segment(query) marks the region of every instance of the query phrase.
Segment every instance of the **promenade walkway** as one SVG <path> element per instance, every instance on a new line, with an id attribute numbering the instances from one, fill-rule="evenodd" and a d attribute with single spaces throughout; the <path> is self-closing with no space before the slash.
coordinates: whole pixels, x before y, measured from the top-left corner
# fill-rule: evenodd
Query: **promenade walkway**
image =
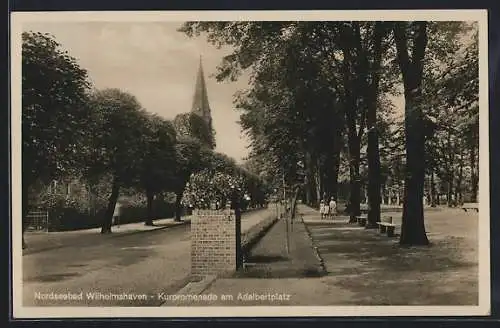
<path id="1" fill-rule="evenodd" d="M 284 253 L 284 226 L 276 225 L 255 248 L 257 265 L 228 279 L 218 279 L 202 293 L 220 296 L 218 300 L 196 305 L 235 306 L 251 305 L 255 306 L 298 305 L 302 306 L 331 305 L 478 305 L 478 225 L 477 214 L 468 213 L 455 209 L 430 210 L 425 212 L 427 233 L 432 245 L 424 247 L 400 247 L 398 243 L 399 227 L 394 237 L 390 238 L 374 229 L 366 229 L 355 224 L 348 224 L 348 217 L 338 217 L 333 220 L 321 220 L 317 210 L 299 204 L 298 209 L 310 237 L 309 252 L 304 247 L 306 241 L 298 235 L 300 223 L 295 224 L 290 240 L 291 254 Z M 314 267 L 301 259 L 310 258 L 312 251 L 316 250 L 325 272 L 307 270 Z M 395 224 L 400 224 L 401 212 L 386 212 L 384 215 L 393 215 Z M 233 297 L 232 301 L 221 300 L 220 295 L 229 295 Z"/>
<path id="2" fill-rule="evenodd" d="M 112 226 L 112 234 L 100 234 L 101 228 L 84 229 L 72 231 L 52 232 L 25 232 L 25 239 L 28 247 L 23 250 L 23 255 L 31 254 L 39 252 L 67 246 L 79 245 L 83 246 L 98 243 L 110 238 L 114 238 L 127 235 L 134 233 L 163 229 L 184 224 L 189 223 L 191 218 L 190 216 L 185 216 L 181 222 L 177 222 L 172 218 L 160 219 L 154 221 L 154 226 L 147 226 L 142 222 L 119 225 Z"/>

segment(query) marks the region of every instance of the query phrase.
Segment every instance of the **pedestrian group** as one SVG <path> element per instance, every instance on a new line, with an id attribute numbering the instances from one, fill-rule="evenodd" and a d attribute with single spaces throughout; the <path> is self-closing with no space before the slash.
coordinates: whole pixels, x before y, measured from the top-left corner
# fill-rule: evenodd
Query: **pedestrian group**
<path id="1" fill-rule="evenodd" d="M 334 198 L 332 196 L 330 200 L 329 203 L 327 199 L 322 200 L 320 203 L 320 211 L 321 217 L 322 219 L 327 218 L 333 218 L 337 213 L 337 204 Z"/>

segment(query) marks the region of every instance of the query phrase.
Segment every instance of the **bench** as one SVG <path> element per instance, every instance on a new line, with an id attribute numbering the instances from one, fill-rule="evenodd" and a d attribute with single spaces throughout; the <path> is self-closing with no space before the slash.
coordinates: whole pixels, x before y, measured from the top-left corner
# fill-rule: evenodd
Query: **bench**
<path id="1" fill-rule="evenodd" d="M 380 222 L 376 222 L 379 227 L 379 232 L 382 233 L 387 233 L 387 236 L 390 237 L 394 236 L 394 233 L 396 225 L 394 223 L 393 225 L 392 217 L 382 217 Z"/>
<path id="2" fill-rule="evenodd" d="M 367 222 L 367 215 L 359 215 L 361 216 L 356 216 L 356 219 L 359 226 L 365 226 Z"/>
<path id="3" fill-rule="evenodd" d="M 476 210 L 477 213 L 478 211 L 478 203 L 465 203 L 462 205 L 462 209 L 466 212 L 469 210 Z"/>

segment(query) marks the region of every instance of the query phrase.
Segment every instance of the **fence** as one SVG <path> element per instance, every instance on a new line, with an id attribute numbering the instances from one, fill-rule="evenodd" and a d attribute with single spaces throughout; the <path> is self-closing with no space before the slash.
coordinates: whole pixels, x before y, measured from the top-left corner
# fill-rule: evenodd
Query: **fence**
<path id="1" fill-rule="evenodd" d="M 27 227 L 27 231 L 43 231 L 48 232 L 49 230 L 49 215 L 48 211 L 44 210 L 38 210 L 34 211 L 30 211 L 27 215 L 26 218 Z"/>

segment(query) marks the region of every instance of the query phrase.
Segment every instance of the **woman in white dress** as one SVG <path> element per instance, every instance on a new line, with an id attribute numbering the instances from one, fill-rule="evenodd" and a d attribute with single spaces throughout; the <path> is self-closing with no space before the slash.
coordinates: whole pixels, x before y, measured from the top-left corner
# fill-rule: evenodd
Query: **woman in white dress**
<path id="1" fill-rule="evenodd" d="M 323 219 L 325 212 L 325 205 L 323 201 L 321 201 L 320 204 L 320 211 L 321 219 Z"/>
<path id="2" fill-rule="evenodd" d="M 328 202 L 326 201 L 324 201 L 324 210 L 323 214 L 324 218 L 327 218 L 329 214 L 330 209 L 329 206 Z"/>
<path id="3" fill-rule="evenodd" d="M 329 204 L 330 210 L 329 217 L 333 219 L 336 215 L 337 209 L 337 205 L 335 199 L 332 197 Z"/>

